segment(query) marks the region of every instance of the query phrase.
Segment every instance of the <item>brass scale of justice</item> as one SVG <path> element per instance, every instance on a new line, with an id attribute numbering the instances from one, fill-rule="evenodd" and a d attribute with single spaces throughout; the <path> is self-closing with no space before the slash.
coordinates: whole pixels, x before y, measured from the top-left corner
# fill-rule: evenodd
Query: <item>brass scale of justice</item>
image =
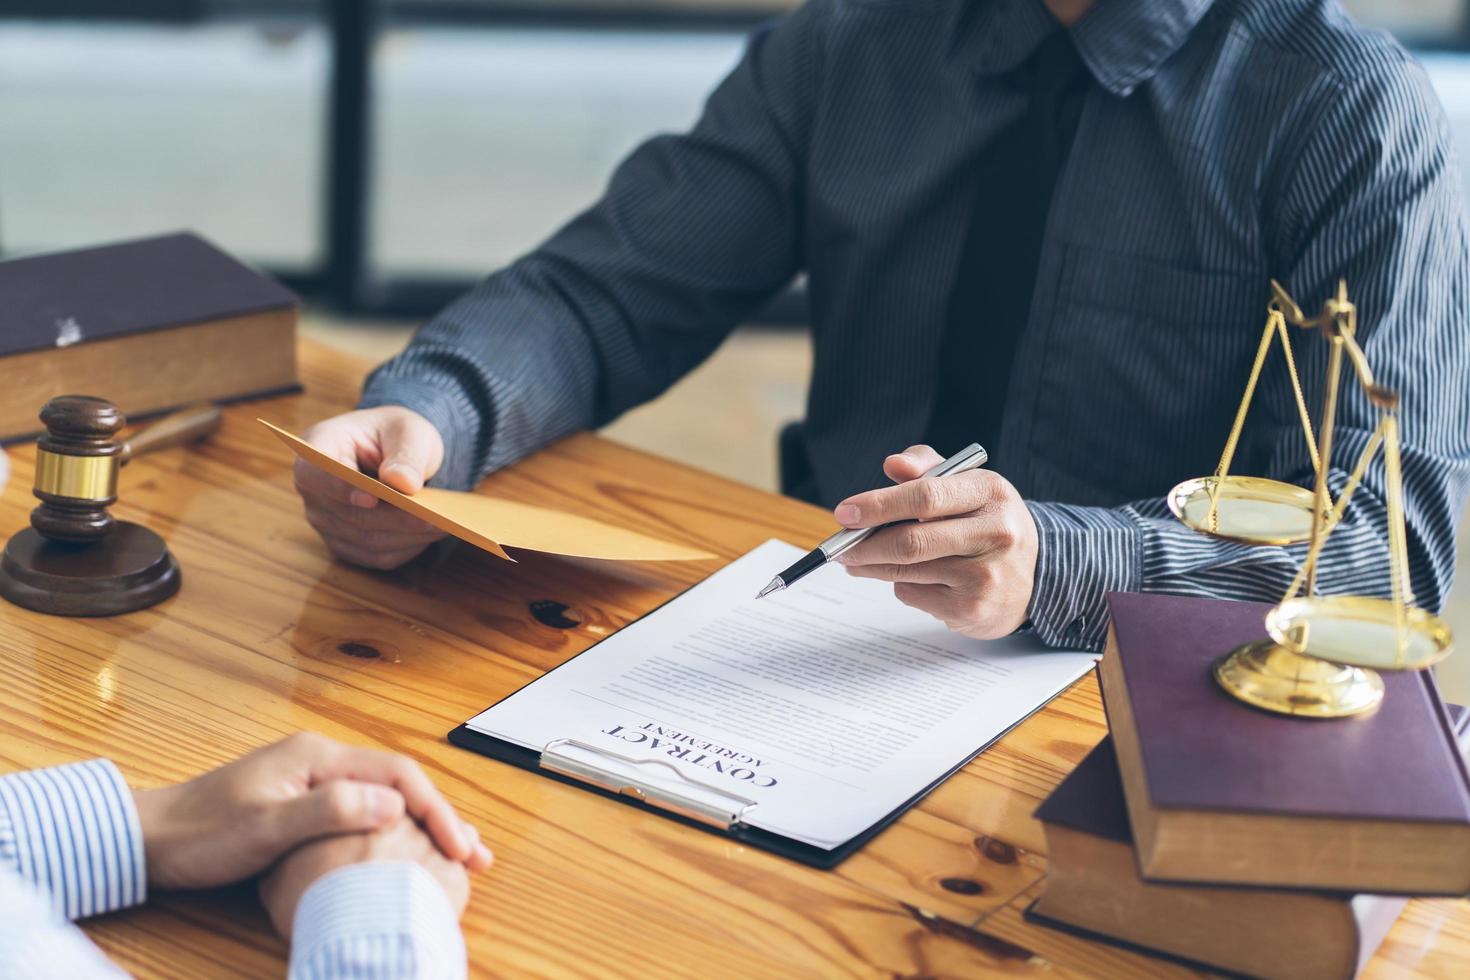
<path id="1" fill-rule="evenodd" d="M 1260 709 L 1305 718 L 1339 718 L 1372 711 L 1384 697 L 1384 682 L 1375 670 L 1418 670 L 1430 667 L 1452 652 L 1451 632 L 1442 619 L 1414 606 L 1408 569 L 1403 500 L 1397 392 L 1376 383 L 1365 354 L 1356 339 L 1356 311 L 1343 281 L 1317 317 L 1307 318 L 1279 283 L 1273 280 L 1267 320 L 1244 393 L 1215 474 L 1182 482 L 1169 493 L 1169 509 L 1189 528 L 1211 536 L 1258 546 L 1279 546 L 1309 542 L 1304 563 L 1280 602 L 1265 617 L 1269 638 L 1231 650 L 1213 664 L 1214 678 L 1229 694 Z M 1312 490 L 1275 480 L 1230 474 L 1229 470 L 1268 353 L 1279 338 L 1316 477 Z M 1317 572 L 1321 553 L 1380 448 L 1384 457 L 1391 598 L 1317 594 Z M 1377 425 L 1336 500 L 1332 499 L 1328 478 L 1344 356 L 1378 416 Z M 1320 429 L 1315 440 L 1286 325 L 1317 331 L 1331 343 Z"/>

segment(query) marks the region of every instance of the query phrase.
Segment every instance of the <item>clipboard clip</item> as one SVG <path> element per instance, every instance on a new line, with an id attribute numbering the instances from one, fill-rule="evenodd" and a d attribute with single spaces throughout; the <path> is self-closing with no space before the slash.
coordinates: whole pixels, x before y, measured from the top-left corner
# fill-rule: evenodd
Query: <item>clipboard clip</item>
<path id="1" fill-rule="evenodd" d="M 759 804 L 737 794 L 694 780 L 671 763 L 661 759 L 640 759 L 611 752 L 575 739 L 559 738 L 546 743 L 540 754 L 540 768 L 602 789 L 728 832 L 742 823 L 747 812 Z M 589 755 L 615 761 L 631 769 L 654 766 L 669 770 L 680 781 L 694 790 L 686 791 L 635 778 L 624 772 L 617 772 L 585 757 Z"/>

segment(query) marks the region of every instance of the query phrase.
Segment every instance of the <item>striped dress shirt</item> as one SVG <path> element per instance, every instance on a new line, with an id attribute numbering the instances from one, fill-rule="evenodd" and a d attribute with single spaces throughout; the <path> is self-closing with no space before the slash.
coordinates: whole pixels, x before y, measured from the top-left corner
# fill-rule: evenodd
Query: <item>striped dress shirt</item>
<path id="1" fill-rule="evenodd" d="M 83 980 L 124 976 L 68 921 L 120 910 L 142 903 L 148 894 L 143 839 L 131 792 L 111 761 L 100 760 L 0 776 L 0 976 L 10 980 Z M 304 892 L 295 914 L 290 969 L 292 980 L 321 980 L 350 977 L 365 980 L 462 980 L 466 971 L 465 951 L 456 916 L 442 890 L 425 869 L 411 863 L 387 862 L 348 866 L 321 877 Z"/>
<path id="2" fill-rule="evenodd" d="M 1359 308 L 1359 338 L 1382 383 L 1401 391 L 1409 564 L 1418 603 L 1438 610 L 1452 582 L 1456 529 L 1470 478 L 1470 351 L 1467 236 L 1448 126 L 1422 69 L 1387 35 L 1357 26 L 1330 0 L 1102 0 L 1069 31 L 1092 78 L 1073 145 L 1054 192 L 1027 322 L 1011 363 L 974 363 L 975 384 L 1005 386 L 1001 431 L 973 434 L 1027 501 L 1040 535 L 1030 622 L 1048 644 L 1099 648 L 1106 634 L 1106 591 L 1136 590 L 1276 600 L 1299 568 L 1305 547 L 1251 547 L 1201 537 L 1171 519 L 1162 498 L 1176 481 L 1213 472 L 1263 328 L 1271 276 L 1313 312 L 1344 277 Z M 571 431 L 602 424 L 667 389 L 798 273 L 808 279 L 815 361 L 801 445 L 815 499 L 826 504 L 882 482 L 882 456 L 922 440 L 934 402 L 945 318 L 975 192 L 974 163 L 1026 106 L 999 81 L 1060 27 L 1037 0 L 815 0 L 756 33 L 690 133 L 652 138 L 618 167 L 603 198 L 536 249 L 457 299 L 368 381 L 362 405 L 404 404 L 426 416 L 445 437 L 446 461 L 437 482 L 462 487 Z M 1321 557 L 1320 589 L 1388 594 L 1385 485 L 1381 466 L 1373 468 Z M 1308 486 L 1314 473 L 1278 350 L 1262 381 L 1233 469 Z M 1378 419 L 1352 383 L 1345 385 L 1329 482 L 1337 493 Z M 1292 331 L 1297 363 L 1312 403 L 1323 393 L 1328 345 L 1314 334 Z"/>

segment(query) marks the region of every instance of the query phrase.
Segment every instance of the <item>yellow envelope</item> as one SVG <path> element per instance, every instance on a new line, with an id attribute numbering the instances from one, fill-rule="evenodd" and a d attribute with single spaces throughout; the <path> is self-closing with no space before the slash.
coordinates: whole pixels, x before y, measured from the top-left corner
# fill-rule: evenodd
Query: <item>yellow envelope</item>
<path id="1" fill-rule="evenodd" d="M 482 495 L 426 487 L 409 497 L 319 451 L 296 436 L 264 420 L 257 419 L 280 438 L 298 457 L 355 487 L 450 534 L 510 561 L 502 545 L 568 556 L 618 560 L 698 560 L 712 558 L 712 554 L 570 513 Z"/>

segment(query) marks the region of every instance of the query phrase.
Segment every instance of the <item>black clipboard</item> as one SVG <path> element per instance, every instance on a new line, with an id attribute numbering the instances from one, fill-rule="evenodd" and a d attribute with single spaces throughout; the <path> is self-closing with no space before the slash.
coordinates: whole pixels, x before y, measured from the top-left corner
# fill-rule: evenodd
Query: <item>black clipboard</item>
<path id="1" fill-rule="evenodd" d="M 721 822 L 709 814 L 698 817 L 689 815 L 659 799 L 661 794 L 624 773 L 605 770 L 602 779 L 594 779 L 547 767 L 544 751 L 538 751 L 461 726 L 448 733 L 448 740 L 454 745 L 629 805 L 643 808 L 680 823 L 744 843 L 812 867 L 830 871 L 868 843 L 923 798 L 1001 738 L 1072 686 L 1073 681 L 990 740 L 965 756 L 908 800 L 854 837 L 830 850 L 798 841 L 739 822 L 738 816 Z M 597 643 L 576 656 L 587 656 L 597 649 Z M 579 747 L 598 752 L 595 748 L 578 743 Z M 720 789 L 708 788 L 725 795 Z"/>

